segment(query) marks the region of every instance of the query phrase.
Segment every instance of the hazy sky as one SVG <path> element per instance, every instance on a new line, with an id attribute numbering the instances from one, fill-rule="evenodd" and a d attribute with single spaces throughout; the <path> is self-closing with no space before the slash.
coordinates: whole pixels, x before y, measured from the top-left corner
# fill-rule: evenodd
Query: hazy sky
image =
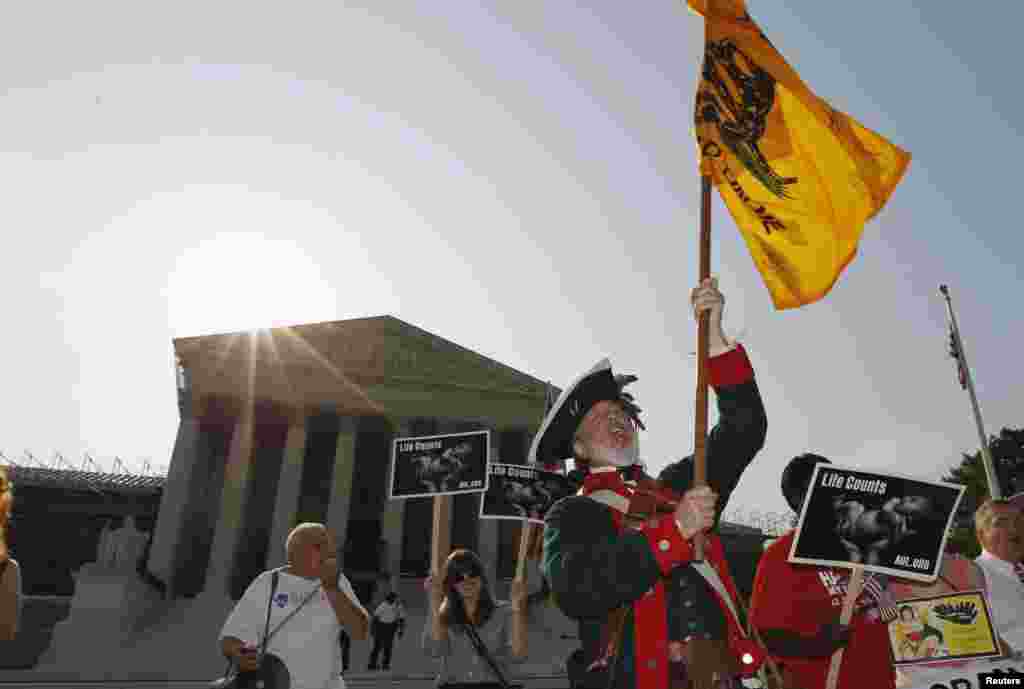
<path id="1" fill-rule="evenodd" d="M 168 464 L 178 423 L 171 338 L 257 327 L 390 314 L 562 387 L 606 354 L 617 369 L 640 376 L 634 387 L 649 429 L 641 439 L 642 455 L 655 470 L 692 450 L 695 330 L 686 299 L 696 279 L 698 183 L 691 122 L 703 24 L 678 1 L 368 3 L 35 1 L 9 6 L 0 33 L 0 221 L 5 237 L 0 285 L 5 295 L 0 448 L 11 458 L 61 452 L 77 463 L 87 450 L 108 466 L 115 454 L 137 469 L 144 457 Z M 713 265 L 726 295 L 726 330 L 747 343 L 769 414 L 768 443 L 742 481 L 729 508 L 783 510 L 777 475 L 791 455 L 812 449 L 845 463 L 935 478 L 978 444 L 968 402 L 946 353 L 945 310 L 936 285 L 949 282 L 989 431 L 1024 425 L 1019 354 L 1024 335 L 1020 303 L 1021 103 L 1016 48 L 1024 4 L 1001 2 L 999 12 L 972 12 L 964 3 L 749 0 L 751 15 L 818 94 L 914 154 L 910 170 L 879 217 L 867 226 L 859 256 L 827 299 L 804 309 L 776 313 L 733 223 L 715 200 Z"/>

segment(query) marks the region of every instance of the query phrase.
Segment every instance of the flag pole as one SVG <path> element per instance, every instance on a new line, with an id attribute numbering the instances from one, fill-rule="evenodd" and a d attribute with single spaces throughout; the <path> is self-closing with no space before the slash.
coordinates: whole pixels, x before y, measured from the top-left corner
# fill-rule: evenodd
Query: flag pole
<path id="1" fill-rule="evenodd" d="M 708 374 L 710 314 L 707 310 L 698 315 L 697 354 L 697 378 L 694 435 L 694 458 L 693 487 L 707 486 L 706 455 L 708 416 Z M 691 683 L 695 689 L 706 689 L 716 686 L 721 678 L 732 671 L 730 665 L 725 659 L 731 655 L 726 639 L 691 639 L 685 647 L 684 660 Z M 699 273 L 701 282 L 710 277 L 711 231 L 711 192 L 712 182 L 709 174 L 701 174 L 701 217 L 699 235 Z M 705 559 L 706 543 L 704 532 L 700 531 L 693 538 L 695 562 L 701 562 Z"/>
<path id="2" fill-rule="evenodd" d="M 991 455 L 979 405 L 955 315 L 947 285 L 941 284 L 939 289 L 946 302 L 948 319 L 957 355 L 959 359 L 958 363 L 962 369 L 965 383 L 968 390 L 981 447 L 981 456 L 989 488 L 990 497 L 997 499 L 1002 498 L 1002 493 Z"/>
<path id="3" fill-rule="evenodd" d="M 698 316 L 697 354 L 697 378 L 694 435 L 694 464 L 693 487 L 706 486 L 706 444 L 708 420 L 708 385 L 707 364 L 709 356 L 709 340 L 710 312 L 704 311 Z M 699 233 L 699 278 L 701 282 L 710 277 L 711 229 L 711 177 L 705 173 L 701 178 L 701 215 Z M 699 532 L 694 539 L 697 560 L 704 560 L 704 540 L 703 533 Z"/>

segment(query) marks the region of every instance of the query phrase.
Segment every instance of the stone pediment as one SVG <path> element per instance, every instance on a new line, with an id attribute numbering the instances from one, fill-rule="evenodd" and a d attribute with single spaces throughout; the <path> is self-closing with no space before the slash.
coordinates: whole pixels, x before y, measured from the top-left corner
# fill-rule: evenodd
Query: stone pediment
<path id="1" fill-rule="evenodd" d="M 476 392 L 492 397 L 515 398 L 542 409 L 546 383 L 389 315 L 247 332 L 178 339 L 174 341 L 176 354 L 185 370 L 193 401 L 205 396 L 268 400 L 300 407 L 334 406 L 354 414 L 390 413 L 373 391 L 382 387 L 422 390 Z"/>

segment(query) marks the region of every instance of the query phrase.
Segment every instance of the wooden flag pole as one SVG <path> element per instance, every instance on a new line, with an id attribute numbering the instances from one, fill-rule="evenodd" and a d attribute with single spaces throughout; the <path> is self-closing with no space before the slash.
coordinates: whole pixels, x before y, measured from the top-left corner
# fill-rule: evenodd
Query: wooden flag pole
<path id="1" fill-rule="evenodd" d="M 694 460 L 693 487 L 706 486 L 706 443 L 708 424 L 708 393 L 709 381 L 707 371 L 709 352 L 710 314 L 705 311 L 698 316 L 697 355 L 697 377 L 694 434 Z M 726 639 L 692 638 L 685 646 L 684 660 L 692 687 L 696 689 L 710 689 L 718 686 L 721 679 L 734 672 L 735 660 Z M 707 175 L 701 175 L 701 216 L 699 240 L 699 274 L 701 282 L 710 277 L 711 227 L 711 178 Z M 705 541 L 703 532 L 698 532 L 693 539 L 696 562 L 704 561 Z"/>
<path id="2" fill-rule="evenodd" d="M 706 442 L 708 427 L 708 385 L 707 364 L 709 356 L 709 338 L 710 316 L 709 312 L 702 312 L 698 319 L 697 354 L 697 378 L 694 435 L 694 464 L 693 487 L 707 486 L 706 475 Z M 709 175 L 701 175 L 701 215 L 699 241 L 699 278 L 701 282 L 710 277 L 711 229 L 711 180 Z M 700 531 L 694 538 L 697 561 L 704 559 L 704 535 Z"/>
<path id="3" fill-rule="evenodd" d="M 841 626 L 848 626 L 851 621 L 856 601 L 862 591 L 864 572 L 863 566 L 854 565 L 841 612 L 840 621 Z M 826 689 L 836 689 L 838 685 L 839 673 L 845 648 L 841 647 L 832 654 L 827 680 Z"/>

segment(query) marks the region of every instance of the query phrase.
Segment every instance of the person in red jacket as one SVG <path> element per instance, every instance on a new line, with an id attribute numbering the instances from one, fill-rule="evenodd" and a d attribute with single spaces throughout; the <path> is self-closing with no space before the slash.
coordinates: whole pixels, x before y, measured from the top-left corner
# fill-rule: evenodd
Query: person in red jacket
<path id="1" fill-rule="evenodd" d="M 581 646 L 566 662 L 573 688 L 665 689 L 723 680 L 736 687 L 763 654 L 748 642 L 739 623 L 737 595 L 720 540 L 713 528 L 741 475 L 765 442 L 767 417 L 745 348 L 726 339 L 720 325 L 724 298 L 712 280 L 695 288 L 690 299 L 695 313 L 711 312 L 709 374 L 721 415 L 707 442 L 707 486 L 693 488 L 693 457 L 674 462 L 662 471 L 657 482 L 683 497 L 675 512 L 635 522 L 630 509 L 638 482 L 637 430 L 642 427 L 634 398 L 622 388 L 637 378 L 614 374 L 607 358 L 566 388 L 546 417 L 530 451 L 531 461 L 544 466 L 573 457 L 583 484 L 578 494 L 561 499 L 548 511 L 545 522 L 542 567 L 560 611 L 578 623 Z M 692 542 L 697 533 L 706 533 L 704 562 L 697 562 Z"/>
<path id="2" fill-rule="evenodd" d="M 804 689 L 825 689 L 832 654 L 840 648 L 845 648 L 839 675 L 838 689 L 894 689 L 895 675 L 891 657 L 888 629 L 882 610 L 893 605 L 885 577 L 867 573 L 850 625 L 840 626 L 839 621 L 849 575 L 848 571 L 810 565 L 792 564 L 787 561 L 796 531 L 791 530 L 769 546 L 760 559 L 756 574 L 750 609 L 751 622 L 758 630 L 767 649 L 782 667 L 786 686 Z M 806 454 L 793 458 L 782 474 L 782 492 L 791 509 L 799 514 L 816 463 L 830 461 L 818 455 Z"/>

